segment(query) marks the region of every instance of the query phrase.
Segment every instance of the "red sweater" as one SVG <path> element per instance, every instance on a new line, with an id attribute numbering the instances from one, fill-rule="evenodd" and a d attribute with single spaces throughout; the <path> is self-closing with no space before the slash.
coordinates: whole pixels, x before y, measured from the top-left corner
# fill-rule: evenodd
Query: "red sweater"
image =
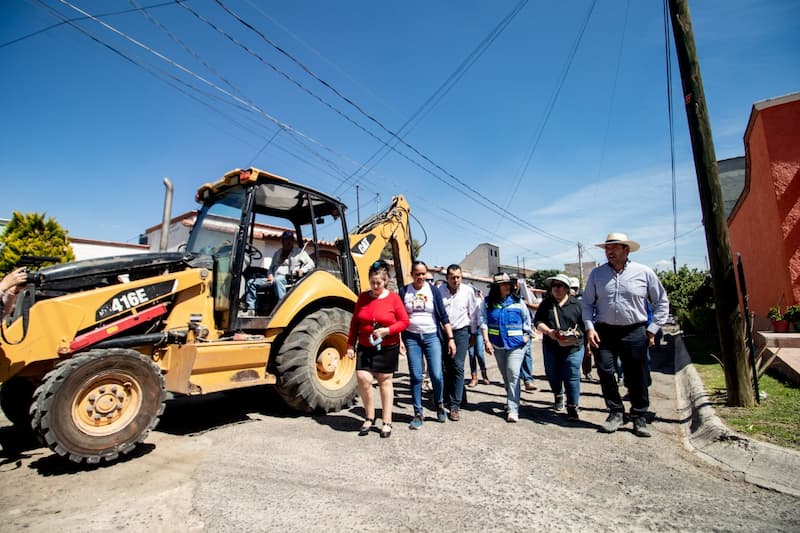
<path id="1" fill-rule="evenodd" d="M 387 346 L 398 344 L 400 340 L 400 332 L 406 329 L 409 324 L 408 314 L 402 301 L 396 293 L 390 292 L 385 298 L 374 298 L 368 290 L 359 295 L 354 311 L 348 338 L 348 346 L 355 346 L 357 336 L 359 346 L 371 346 L 369 337 L 375 328 L 389 327 L 389 334 L 383 340 L 383 344 Z M 375 322 L 379 325 L 374 327 Z"/>

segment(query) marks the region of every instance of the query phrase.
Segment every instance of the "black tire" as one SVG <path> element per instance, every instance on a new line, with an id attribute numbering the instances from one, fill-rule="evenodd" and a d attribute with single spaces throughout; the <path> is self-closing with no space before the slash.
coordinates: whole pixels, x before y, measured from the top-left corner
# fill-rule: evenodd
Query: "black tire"
<path id="1" fill-rule="evenodd" d="M 347 339 L 352 314 L 348 311 L 337 308 L 319 309 L 302 319 L 287 336 L 276 356 L 276 367 L 278 375 L 277 390 L 282 399 L 293 409 L 303 412 L 319 411 L 324 412 L 336 411 L 351 406 L 355 397 L 357 384 L 355 367 L 357 361 L 346 357 Z"/>
<path id="2" fill-rule="evenodd" d="M 158 366 L 149 358 L 133 350 L 113 348 L 102 350 L 92 350 L 62 362 L 46 375 L 42 384 L 35 391 L 31 408 L 32 427 L 44 444 L 61 456 L 77 463 L 95 464 L 103 460 L 112 461 L 134 449 L 137 443 L 142 442 L 156 424 L 164 409 L 166 394 L 165 381 Z"/>
<path id="3" fill-rule="evenodd" d="M 27 378 L 21 377 L 14 377 L 3 383 L 0 389 L 0 407 L 6 416 L 16 427 L 27 431 L 31 431 L 31 422 L 30 409 L 33 399 L 34 391 L 36 387 L 33 381 Z"/>

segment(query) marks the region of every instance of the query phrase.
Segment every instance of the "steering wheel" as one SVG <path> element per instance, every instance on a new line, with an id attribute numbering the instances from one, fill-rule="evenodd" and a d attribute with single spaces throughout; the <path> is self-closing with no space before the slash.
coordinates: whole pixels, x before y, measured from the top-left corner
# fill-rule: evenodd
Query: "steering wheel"
<path id="1" fill-rule="evenodd" d="M 263 254 L 260 249 L 249 243 L 245 247 L 245 252 L 251 262 L 256 261 L 263 258 Z"/>

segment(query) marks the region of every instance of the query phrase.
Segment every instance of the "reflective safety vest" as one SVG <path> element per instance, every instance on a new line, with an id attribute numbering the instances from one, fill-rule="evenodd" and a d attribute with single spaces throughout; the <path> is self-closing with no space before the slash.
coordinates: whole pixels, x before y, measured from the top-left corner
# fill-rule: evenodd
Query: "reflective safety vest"
<path id="1" fill-rule="evenodd" d="M 524 313 L 529 313 L 526 305 L 520 300 L 509 295 L 503 302 L 487 309 L 487 331 L 490 341 L 493 345 L 507 349 L 513 349 L 525 345 L 523 328 L 524 324 Z"/>

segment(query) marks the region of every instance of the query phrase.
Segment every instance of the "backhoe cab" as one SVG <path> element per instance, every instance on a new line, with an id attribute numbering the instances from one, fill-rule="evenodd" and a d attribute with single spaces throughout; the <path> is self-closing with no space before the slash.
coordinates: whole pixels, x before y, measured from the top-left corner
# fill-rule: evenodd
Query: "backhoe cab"
<path id="1" fill-rule="evenodd" d="M 286 404 L 302 412 L 339 410 L 352 404 L 356 391 L 355 361 L 346 357 L 346 342 L 353 306 L 371 263 L 378 259 L 387 242 L 392 246 L 396 278 L 401 285 L 410 282 L 411 248 L 408 205 L 402 196 L 393 197 L 391 205 L 348 234 L 345 216 L 346 206 L 334 198 L 276 175 L 253 168 L 232 170 L 217 182 L 200 186 L 196 198 L 202 205 L 187 243 L 180 251 L 105 258 L 55 265 L 34 272 L 8 322 L 3 325 L 0 346 L 0 405 L 14 424 L 29 425 L 51 449 L 75 462 L 113 460 L 145 439 L 163 411 L 167 393 L 194 395 L 264 384 L 273 384 Z M 248 276 L 268 266 L 264 237 L 277 236 L 288 229 L 293 231 L 298 245 L 312 257 L 316 268 L 292 282 L 282 300 L 261 291 L 254 316 L 242 313 Z"/>

